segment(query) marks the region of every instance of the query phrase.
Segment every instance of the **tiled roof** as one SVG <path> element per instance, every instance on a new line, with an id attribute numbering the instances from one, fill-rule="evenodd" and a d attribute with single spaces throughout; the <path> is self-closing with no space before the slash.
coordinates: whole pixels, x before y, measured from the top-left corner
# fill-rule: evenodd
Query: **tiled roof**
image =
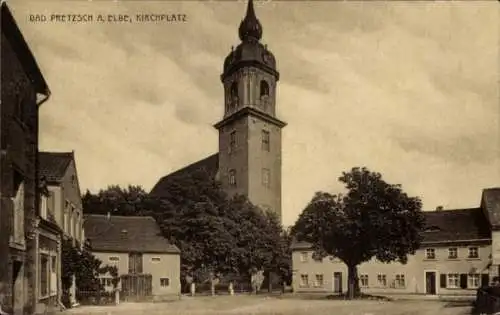
<path id="1" fill-rule="evenodd" d="M 203 169 L 208 173 L 211 178 L 215 178 L 217 174 L 218 170 L 219 159 L 219 155 L 216 153 L 204 159 L 200 160 L 185 167 L 167 175 L 161 178 L 151 191 L 150 194 L 154 196 L 161 196 L 163 191 L 168 185 L 169 181 L 180 175 L 193 172 L 198 170 Z"/>
<path id="2" fill-rule="evenodd" d="M 488 222 L 481 208 L 475 208 L 471 209 L 446 210 L 436 211 L 423 211 L 426 221 L 426 229 L 423 233 L 423 243 L 431 243 L 454 242 L 491 239 L 491 234 Z M 292 250 L 300 250 L 311 248 L 307 242 L 297 242 L 292 245 Z"/>
<path id="3" fill-rule="evenodd" d="M 180 253 L 179 249 L 174 245 L 170 244 L 167 239 L 162 236 L 160 229 L 154 218 L 147 216 L 133 216 L 93 215 L 84 215 L 84 222 L 85 236 L 90 242 L 92 250 L 99 251 L 122 252 L 131 252 L 136 251 L 146 253 Z"/>
<path id="4" fill-rule="evenodd" d="M 482 199 L 481 205 L 485 211 L 489 222 L 494 229 L 500 228 L 500 188 L 491 188 L 483 190 Z"/>
<path id="5" fill-rule="evenodd" d="M 7 2 L 2 1 L 1 6 L 1 28 L 2 32 L 6 37 L 13 48 L 23 67 L 33 83 L 36 90 L 36 92 L 46 95 L 50 95 L 50 92 L 46 82 L 34 57 L 15 20 L 6 3 Z"/>
<path id="6" fill-rule="evenodd" d="M 472 209 L 444 210 L 440 211 L 428 211 L 424 212 L 426 220 L 426 230 L 423 234 L 424 239 L 423 242 L 428 243 L 450 241 L 463 241 L 472 240 L 491 239 L 491 231 L 487 220 L 481 208 L 474 208 Z"/>
<path id="7" fill-rule="evenodd" d="M 61 180 L 71 162 L 74 158 L 74 152 L 39 152 L 39 176 L 46 178 L 47 182 L 57 182 Z"/>

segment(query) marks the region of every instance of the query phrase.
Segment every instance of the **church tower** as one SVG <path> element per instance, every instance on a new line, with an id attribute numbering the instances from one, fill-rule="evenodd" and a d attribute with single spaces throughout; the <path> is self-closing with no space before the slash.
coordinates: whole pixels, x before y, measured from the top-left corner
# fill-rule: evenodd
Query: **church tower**
<path id="1" fill-rule="evenodd" d="M 255 14 L 253 1 L 249 0 L 246 14 L 239 27 L 239 37 L 241 41 L 237 47 L 233 48 L 225 60 L 221 77 L 224 91 L 224 112 L 223 119 L 215 125 L 219 132 L 219 177 L 224 189 L 229 195 L 240 194 L 246 195 L 252 203 L 260 207 L 264 210 L 276 213 L 281 221 L 282 215 L 281 205 L 282 149 L 282 134 L 281 130 L 287 124 L 276 117 L 276 93 L 279 77 L 274 56 L 260 41 L 263 33 L 262 27 Z"/>

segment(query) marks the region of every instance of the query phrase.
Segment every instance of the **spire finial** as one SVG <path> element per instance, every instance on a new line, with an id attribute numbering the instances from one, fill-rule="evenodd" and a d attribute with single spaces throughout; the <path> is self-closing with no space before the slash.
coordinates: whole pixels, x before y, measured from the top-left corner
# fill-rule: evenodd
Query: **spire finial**
<path id="1" fill-rule="evenodd" d="M 261 39 L 262 35 L 262 27 L 259 21 L 256 16 L 254 9 L 253 0 L 249 0 L 248 2 L 246 14 L 240 25 L 239 30 L 239 36 L 242 41 L 253 39 L 257 41 Z"/>

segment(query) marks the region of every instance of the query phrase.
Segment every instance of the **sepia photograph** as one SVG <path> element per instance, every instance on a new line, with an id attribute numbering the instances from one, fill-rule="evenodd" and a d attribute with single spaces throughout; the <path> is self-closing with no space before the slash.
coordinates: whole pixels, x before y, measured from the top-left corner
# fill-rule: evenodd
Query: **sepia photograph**
<path id="1" fill-rule="evenodd" d="M 0 197 L 0 315 L 54 315 L 58 314 L 155 315 L 229 314 L 240 315 L 399 315 L 408 314 L 471 315 L 500 314 L 500 14 L 498 1 L 204 0 L 1 0 Z"/>

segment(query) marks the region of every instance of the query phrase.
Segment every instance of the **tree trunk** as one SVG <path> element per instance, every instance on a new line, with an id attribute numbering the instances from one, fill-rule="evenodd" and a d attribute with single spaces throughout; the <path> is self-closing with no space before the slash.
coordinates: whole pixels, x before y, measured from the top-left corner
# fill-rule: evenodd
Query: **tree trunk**
<path id="1" fill-rule="evenodd" d="M 268 292 L 271 293 L 272 293 L 272 281 L 271 283 L 272 272 L 270 271 L 268 271 Z"/>
<path id="2" fill-rule="evenodd" d="M 348 299 L 352 299 L 359 296 L 361 294 L 360 293 L 357 270 L 357 265 L 348 265 L 348 288 L 347 295 Z"/>
<path id="3" fill-rule="evenodd" d="M 211 281 L 211 295 L 214 296 L 215 296 L 215 282 L 214 280 L 216 279 L 212 278 Z"/>

